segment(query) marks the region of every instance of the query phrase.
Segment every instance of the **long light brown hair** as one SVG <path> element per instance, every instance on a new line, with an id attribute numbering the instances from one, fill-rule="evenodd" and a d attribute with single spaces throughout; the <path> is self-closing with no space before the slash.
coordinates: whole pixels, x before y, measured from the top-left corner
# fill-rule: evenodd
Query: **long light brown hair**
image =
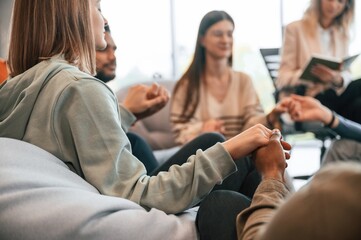
<path id="1" fill-rule="evenodd" d="M 350 28 L 353 22 L 354 18 L 355 0 L 346 0 L 346 3 L 344 9 L 340 15 L 335 18 L 333 23 L 332 25 L 338 28 L 343 33 L 345 38 L 348 39 L 349 35 Z M 317 28 L 316 26 L 322 17 L 321 0 L 311 0 L 311 4 L 310 5 L 306 10 L 303 17 L 306 22 L 308 26 L 306 29 L 310 31 L 309 34 L 314 35 Z"/>
<path id="2" fill-rule="evenodd" d="M 95 74 L 95 46 L 90 14 L 90 0 L 15 0 L 12 17 L 12 28 L 10 36 L 9 57 L 8 62 L 11 76 L 15 76 L 24 72 L 38 63 L 57 55 L 62 55 L 69 63 L 79 67 L 79 69 L 90 74 Z"/>
<path id="3" fill-rule="evenodd" d="M 210 27 L 219 22 L 225 20 L 230 21 L 234 27 L 234 22 L 232 18 L 229 14 L 224 11 L 211 11 L 206 14 L 202 19 L 199 26 L 194 56 L 192 61 L 189 67 L 177 83 L 172 94 L 174 95 L 184 83 L 186 87 L 186 96 L 184 100 L 183 109 L 181 114 L 185 119 L 189 119 L 193 116 L 196 109 L 199 101 L 200 89 L 200 84 L 202 76 L 203 75 L 206 63 L 206 51 L 205 47 L 201 44 L 201 40 L 205 35 Z M 228 65 L 232 67 L 232 60 L 233 58 L 232 53 L 228 59 Z"/>

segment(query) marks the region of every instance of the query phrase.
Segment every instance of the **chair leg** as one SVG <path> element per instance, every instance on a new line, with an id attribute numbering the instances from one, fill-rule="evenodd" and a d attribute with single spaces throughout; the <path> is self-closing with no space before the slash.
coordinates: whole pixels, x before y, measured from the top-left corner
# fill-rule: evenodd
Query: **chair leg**
<path id="1" fill-rule="evenodd" d="M 320 164 L 322 164 L 322 160 L 324 155 L 326 151 L 325 143 L 326 139 L 322 139 L 322 144 L 320 152 Z"/>

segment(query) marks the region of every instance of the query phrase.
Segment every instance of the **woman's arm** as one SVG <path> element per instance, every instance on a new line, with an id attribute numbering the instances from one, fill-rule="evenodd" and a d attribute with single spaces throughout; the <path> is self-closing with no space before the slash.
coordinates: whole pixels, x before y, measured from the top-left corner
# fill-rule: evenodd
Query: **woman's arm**
<path id="1" fill-rule="evenodd" d="M 278 77 L 276 82 L 278 89 L 288 86 L 292 86 L 297 85 L 300 75 L 301 77 L 302 70 L 298 63 L 297 63 L 299 47 L 296 43 L 300 41 L 297 32 L 297 27 L 294 23 L 286 26 L 284 33 L 284 38 L 283 45 L 281 51 L 281 60 L 280 67 L 278 73 Z"/>

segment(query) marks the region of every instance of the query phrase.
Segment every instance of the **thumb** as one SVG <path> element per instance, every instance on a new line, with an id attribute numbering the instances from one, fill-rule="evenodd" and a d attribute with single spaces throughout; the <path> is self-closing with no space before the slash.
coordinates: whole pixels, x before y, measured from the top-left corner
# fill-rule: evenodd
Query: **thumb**
<path id="1" fill-rule="evenodd" d="M 160 87 L 158 83 L 154 82 L 151 86 L 149 90 L 147 95 L 151 97 L 154 97 L 158 95 L 159 93 L 159 91 Z"/>
<path id="2" fill-rule="evenodd" d="M 280 141 L 282 137 L 281 133 L 279 129 L 273 129 L 270 137 L 270 140 L 275 140 L 280 142 Z"/>

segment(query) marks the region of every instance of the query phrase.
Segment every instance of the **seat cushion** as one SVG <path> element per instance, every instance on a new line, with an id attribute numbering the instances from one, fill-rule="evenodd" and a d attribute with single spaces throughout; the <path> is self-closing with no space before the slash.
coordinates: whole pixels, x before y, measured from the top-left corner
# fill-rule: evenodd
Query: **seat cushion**
<path id="1" fill-rule="evenodd" d="M 22 141 L 0 137 L 0 239 L 196 239 L 197 235 L 194 222 L 195 212 L 190 212 L 178 215 L 168 215 L 161 211 L 154 209 L 147 211 L 137 204 L 125 199 L 101 195 L 95 188 L 70 170 L 63 162 L 44 150 Z"/>

